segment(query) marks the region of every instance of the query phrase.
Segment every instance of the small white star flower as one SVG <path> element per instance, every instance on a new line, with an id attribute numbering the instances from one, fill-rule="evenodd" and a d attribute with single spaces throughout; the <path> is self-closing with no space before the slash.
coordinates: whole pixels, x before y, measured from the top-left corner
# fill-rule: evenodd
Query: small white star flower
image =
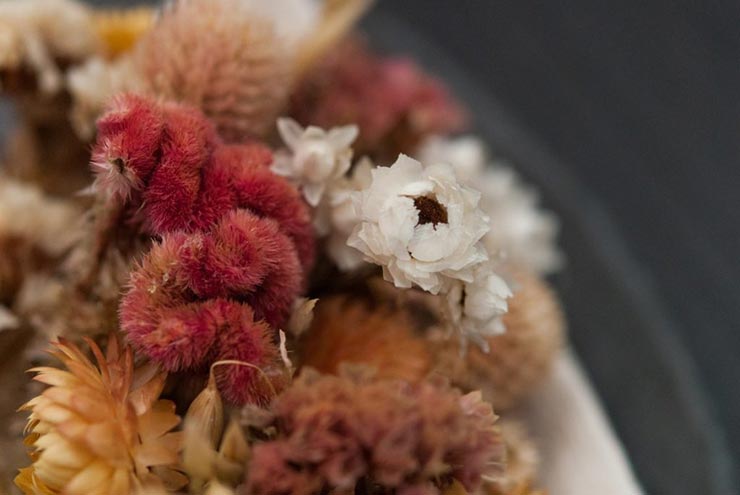
<path id="1" fill-rule="evenodd" d="M 474 280 L 468 283 L 456 282 L 452 284 L 446 296 L 448 315 L 453 328 L 457 328 L 460 333 L 461 341 L 465 344 L 469 339 L 486 351 L 488 346 L 486 337 L 502 334 L 505 330 L 501 317 L 508 312 L 508 299 L 512 296 L 512 292 L 505 280 L 494 272 L 490 263 L 483 263 L 476 271 Z"/>
<path id="2" fill-rule="evenodd" d="M 282 138 L 289 150 L 276 155 L 272 169 L 276 174 L 287 177 L 299 185 L 306 200 L 313 207 L 318 206 L 325 191 L 331 183 L 343 177 L 350 168 L 353 151 L 350 146 L 357 136 L 358 128 L 353 125 L 336 128 L 326 131 L 313 125 L 305 129 L 292 119 L 282 118 L 278 120 L 278 129 Z"/>

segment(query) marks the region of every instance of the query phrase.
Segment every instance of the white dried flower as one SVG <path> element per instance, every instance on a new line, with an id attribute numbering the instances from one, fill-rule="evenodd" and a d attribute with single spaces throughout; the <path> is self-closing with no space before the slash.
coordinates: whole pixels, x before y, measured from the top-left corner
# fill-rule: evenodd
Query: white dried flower
<path id="1" fill-rule="evenodd" d="M 470 183 L 478 178 L 486 168 L 488 159 L 485 145 L 476 136 L 464 136 L 453 138 L 438 136 L 432 136 L 423 142 L 416 154 L 417 158 L 423 163 L 447 163 L 452 165 L 459 180 L 465 183 Z"/>
<path id="2" fill-rule="evenodd" d="M 362 253 L 356 249 L 349 246 L 347 242 L 354 229 L 360 222 L 360 217 L 353 201 L 353 194 L 357 192 L 368 188 L 372 182 L 372 171 L 375 166 L 369 158 L 364 158 L 355 165 L 350 176 L 339 181 L 330 189 L 329 194 L 328 211 L 329 235 L 327 241 L 327 254 L 341 271 L 353 271 L 365 263 Z"/>
<path id="3" fill-rule="evenodd" d="M 353 194 L 361 221 L 348 240 L 348 244 L 362 252 L 366 259 L 382 266 L 386 280 L 391 281 L 399 288 L 409 288 L 416 285 L 429 292 L 437 294 L 446 290 L 451 280 L 473 281 L 475 267 L 489 258 L 485 249 L 479 241 L 488 230 L 488 218 L 478 207 L 480 193 L 459 183 L 451 166 L 443 164 L 425 166 L 404 154 L 390 167 L 372 170 L 372 182 L 369 189 Z"/>
<path id="4" fill-rule="evenodd" d="M 470 136 L 456 138 L 434 137 L 421 146 L 417 154 L 423 161 L 442 161 L 451 164 L 460 180 L 479 189 L 482 194 L 480 208 L 490 217 L 490 230 L 483 239 L 489 254 L 500 254 L 508 263 L 524 267 L 542 274 L 550 273 L 558 269 L 563 259 L 556 245 L 558 222 L 554 215 L 539 207 L 539 196 L 535 190 L 526 186 L 512 167 L 500 161 L 489 162 L 485 148 L 480 139 Z"/>
<path id="5" fill-rule="evenodd" d="M 82 211 L 74 202 L 46 196 L 39 188 L 34 185 L 0 175 L 0 236 L 12 236 L 27 240 L 40 247 L 44 252 L 56 256 L 60 255 L 77 242 L 81 235 Z"/>
<path id="6" fill-rule="evenodd" d="M 38 87 L 43 93 L 52 94 L 61 90 L 63 86 L 62 70 L 57 64 L 60 60 L 79 61 L 97 52 L 99 48 L 99 41 L 94 29 L 90 10 L 84 3 L 67 0 L 25 0 L 0 2 L 0 70 L 18 70 L 22 66 L 33 71 L 38 81 Z"/>
<path id="7" fill-rule="evenodd" d="M 539 195 L 535 190 L 524 185 L 518 175 L 513 169 L 501 164 L 497 164 L 485 171 L 479 181 L 483 196 L 481 206 L 491 219 L 491 229 L 483 240 L 489 252 L 500 252 L 507 263 L 525 267 L 541 274 L 553 273 L 562 265 L 562 256 L 556 245 L 558 229 L 558 221 L 554 214 L 539 208 Z"/>
<path id="8" fill-rule="evenodd" d="M 89 59 L 83 64 L 68 71 L 67 76 L 67 87 L 72 97 L 72 108 L 70 114 L 70 119 L 77 134 L 84 140 L 89 140 L 94 136 L 96 120 L 103 112 L 105 106 L 114 95 L 123 92 L 137 92 L 143 90 L 144 84 L 130 56 L 124 55 L 112 61 L 108 61 L 96 56 Z"/>
<path id="9" fill-rule="evenodd" d="M 508 300 L 513 294 L 505 280 L 494 272 L 489 262 L 480 266 L 476 272 L 473 282 L 467 283 L 458 282 L 453 284 L 446 296 L 449 315 L 454 327 L 459 329 L 463 343 L 470 339 L 487 352 L 488 343 L 485 338 L 503 333 L 505 329 L 501 317 L 508 312 Z"/>
<path id="10" fill-rule="evenodd" d="M 326 131 L 318 127 L 310 126 L 305 129 L 292 119 L 282 117 L 278 122 L 278 129 L 283 140 L 290 150 L 286 153 L 277 153 L 272 169 L 276 174 L 287 177 L 300 185 L 306 201 L 312 206 L 317 207 L 325 191 L 330 183 L 344 176 L 351 166 L 352 152 L 350 146 L 357 136 L 358 128 L 354 125 L 336 128 Z"/>

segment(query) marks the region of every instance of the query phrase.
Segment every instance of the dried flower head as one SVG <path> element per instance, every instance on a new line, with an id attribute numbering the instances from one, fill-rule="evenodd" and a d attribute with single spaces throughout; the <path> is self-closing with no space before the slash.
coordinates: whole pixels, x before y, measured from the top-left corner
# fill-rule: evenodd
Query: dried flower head
<path id="1" fill-rule="evenodd" d="M 391 281 L 398 287 L 409 288 L 415 285 L 434 294 L 446 291 L 450 280 L 474 281 L 474 269 L 489 257 L 479 241 L 488 230 L 487 218 L 478 207 L 479 193 L 458 183 L 451 167 L 444 165 L 424 165 L 402 154 L 393 166 L 372 170 L 372 182 L 369 188 L 354 195 L 361 221 L 347 243 L 362 252 L 368 260 L 382 266 L 386 280 Z"/>
<path id="2" fill-rule="evenodd" d="M 312 126 L 305 129 L 292 119 L 282 118 L 278 120 L 278 130 L 289 151 L 277 155 L 271 169 L 279 175 L 284 176 L 299 184 L 306 201 L 313 207 L 318 206 L 327 187 L 344 176 L 351 166 L 352 150 L 350 146 L 357 136 L 358 130 L 356 126 L 348 126 L 332 129 L 328 131 Z"/>
<path id="3" fill-rule="evenodd" d="M 470 340 L 479 346 L 484 352 L 488 352 L 489 346 L 486 337 L 503 334 L 505 330 L 502 318 L 508 311 L 508 299 L 512 297 L 512 293 L 506 281 L 494 272 L 490 262 L 477 267 L 473 282 L 453 282 L 445 297 L 447 306 L 447 315 L 454 327 L 458 328 L 463 338 L 461 342 L 465 345 Z"/>
<path id="4" fill-rule="evenodd" d="M 183 105 L 164 103 L 149 98 L 131 95 L 122 95 L 113 101 L 108 112 L 99 119 L 97 142 L 93 149 L 93 167 L 96 173 L 95 189 L 101 194 L 126 205 L 129 217 L 143 225 L 144 230 L 159 235 L 169 232 L 203 230 L 209 229 L 227 213 L 240 208 L 248 209 L 257 215 L 275 220 L 286 235 L 291 238 L 304 268 L 309 269 L 313 259 L 314 236 L 309 213 L 297 190 L 284 179 L 268 170 L 273 159 L 271 151 L 261 144 L 229 145 L 223 143 L 208 119 L 197 109 Z"/>
<path id="5" fill-rule="evenodd" d="M 247 484 L 252 494 L 311 494 L 333 489 L 353 489 L 358 482 L 365 479 L 387 489 L 397 489 L 400 494 L 415 489 L 438 493 L 433 484 L 441 478 L 453 477 L 471 491 L 478 488 L 484 475 L 500 472 L 504 447 L 494 426 L 495 417 L 490 407 L 481 401 L 478 394 L 463 395 L 446 385 L 427 382 L 411 385 L 404 382 L 373 380 L 361 374 L 338 377 L 321 375 L 305 370 L 299 378 L 272 406 L 279 432 L 278 439 L 254 446 Z"/>
<path id="6" fill-rule="evenodd" d="M 469 184 L 481 191 L 480 207 L 490 218 L 490 229 L 483 239 L 489 253 L 500 255 L 507 264 L 544 274 L 556 271 L 562 263 L 562 256 L 556 245 L 558 226 L 555 216 L 540 207 L 537 193 L 523 184 L 517 173 L 506 163 L 499 161 L 491 162 L 483 144 L 478 138 L 471 136 L 455 138 L 434 137 L 427 140 L 416 154 L 422 162 L 440 162 L 452 164 L 458 178 L 464 183 Z"/>
<path id="7" fill-rule="evenodd" d="M 28 70 L 35 78 L 38 89 L 47 94 L 56 93 L 63 88 L 62 65 L 81 60 L 97 52 L 99 45 L 89 9 L 83 3 L 70 0 L 25 0 L 0 2 L 0 63 L 0 73 L 8 71 L 16 72 Z"/>
<path id="8" fill-rule="evenodd" d="M 35 186 L 0 175 L 0 237 L 16 237 L 29 240 L 33 244 L 53 256 L 57 256 L 65 252 L 80 236 L 79 229 L 74 228 L 82 214 L 81 209 L 72 202 L 47 196 Z"/>
<path id="9" fill-rule="evenodd" d="M 199 413 L 191 414 L 199 405 L 194 403 L 186 416 L 184 431 L 184 442 L 182 466 L 190 480 L 190 493 L 203 493 L 202 489 L 204 485 L 224 484 L 234 487 L 242 481 L 250 452 L 250 448 L 245 431 L 237 421 L 232 418 L 223 436 L 219 435 L 214 439 L 209 431 L 204 431 L 202 417 Z M 208 396 L 213 392 L 207 391 Z"/>
<path id="10" fill-rule="evenodd" d="M 503 261 L 514 266 L 544 274 L 554 273 L 562 266 L 563 258 L 557 246 L 558 222 L 554 214 L 539 207 L 539 195 L 535 190 L 523 184 L 518 174 L 506 164 L 497 163 L 494 167 L 488 168 L 479 181 L 482 196 L 481 207 L 489 215 L 491 228 L 484 238 L 484 242 L 489 252 L 502 254 Z"/>
<path id="11" fill-rule="evenodd" d="M 372 169 L 376 167 L 369 158 L 365 157 L 355 164 L 349 176 L 344 177 L 333 184 L 329 191 L 329 200 L 325 206 L 321 222 L 323 230 L 317 226 L 317 231 L 321 233 L 328 232 L 326 240 L 326 253 L 335 265 L 342 271 L 350 271 L 355 270 L 365 264 L 363 253 L 349 246 L 347 242 L 355 228 L 360 222 L 360 217 L 354 203 L 353 198 L 354 193 L 368 188 L 372 182 Z"/>
<path id="12" fill-rule="evenodd" d="M 485 338 L 490 351 L 486 352 L 472 347 L 463 357 L 455 347 L 443 346 L 435 356 L 441 372 L 451 378 L 455 384 L 469 390 L 482 390 L 485 399 L 491 402 L 497 410 L 510 409 L 531 392 L 547 373 L 559 351 L 564 337 L 565 323 L 560 305 L 550 287 L 536 275 L 521 271 L 513 275 L 515 290 L 509 302 L 509 311 L 501 318 L 506 330 L 503 334 Z"/>
<path id="13" fill-rule="evenodd" d="M 333 296 L 319 301 L 311 328 L 301 341 L 300 352 L 302 365 L 314 368 L 322 372 L 335 374 L 339 372 L 343 364 L 362 364 L 374 369 L 378 378 L 398 379 L 414 382 L 422 380 L 432 368 L 432 354 L 422 336 L 416 334 L 408 314 L 404 311 L 381 305 L 371 306 L 370 302 L 341 296 Z"/>
<path id="14" fill-rule="evenodd" d="M 507 495 L 520 493 L 527 494 L 531 492 L 522 490 L 536 481 L 539 465 L 539 452 L 524 424 L 517 420 L 504 418 L 499 424 L 506 450 L 506 468 L 504 474 L 494 482 L 486 483 L 484 491 L 492 495 Z"/>
<path id="15" fill-rule="evenodd" d="M 354 148 L 357 155 L 368 155 L 381 161 L 392 160 L 400 153 L 411 153 L 427 135 L 439 133 L 443 134 L 457 130 L 464 125 L 465 118 L 460 105 L 454 101 L 440 82 L 423 73 L 416 65 L 406 59 L 384 58 L 374 53 L 359 39 L 350 39 L 334 49 L 321 64 L 317 65 L 298 86 L 292 96 L 289 114 L 303 125 L 313 124 L 324 128 L 353 124 L 359 126 L 360 134 Z"/>
<path id="16" fill-rule="evenodd" d="M 263 16 L 253 15 L 248 2 L 241 0 L 181 0 L 167 5 L 151 31 L 141 39 L 134 55 L 134 63 L 146 84 L 147 92 L 166 99 L 189 103 L 201 109 L 216 125 L 220 134 L 229 141 L 238 141 L 247 136 L 261 136 L 271 130 L 279 111 L 284 107 L 291 83 L 292 56 L 290 51 L 278 37 L 273 20 Z"/>
<path id="17" fill-rule="evenodd" d="M 103 51 L 108 58 L 115 58 L 132 50 L 136 44 L 151 28 L 155 21 L 156 13 L 154 9 L 146 7 L 135 7 L 130 9 L 120 10 L 97 10 L 93 12 L 92 17 L 94 28 L 103 46 Z"/>
<path id="18" fill-rule="evenodd" d="M 268 402 L 286 378 L 274 341 L 275 329 L 287 320 L 302 283 L 301 268 L 291 242 L 279 229 L 275 222 L 257 217 L 243 209 L 227 216 L 210 233 L 170 234 L 151 250 L 131 276 L 131 286 L 122 301 L 120 311 L 121 327 L 137 350 L 171 371 L 198 370 L 219 360 L 236 360 L 248 363 L 251 367 L 231 366 L 220 368 L 216 375 L 221 389 L 229 402 Z"/>
<path id="19" fill-rule="evenodd" d="M 363 253 L 366 259 L 382 266 L 384 278 L 400 288 L 418 287 L 432 294 L 446 294 L 446 318 L 450 328 L 457 331 L 463 343 L 471 339 L 485 348 L 484 336 L 499 333 L 503 330 L 498 318 L 508 310 L 506 300 L 511 294 L 506 282 L 495 273 L 487 251 L 480 240 L 487 233 L 489 219 L 478 207 L 480 193 L 458 182 L 453 168 L 445 164 L 424 165 L 402 154 L 392 167 L 374 169 L 369 187 L 352 195 L 358 222 L 346 243 Z"/>
<path id="20" fill-rule="evenodd" d="M 28 183 L 23 183 L 0 175 L 0 303 L 11 304 L 27 279 L 35 273 L 46 271 L 69 249 L 80 236 L 79 222 L 82 212 L 73 202 L 45 196 L 41 190 Z"/>
<path id="21" fill-rule="evenodd" d="M 96 56 L 88 58 L 84 63 L 69 69 L 67 73 L 67 89 L 72 97 L 72 107 L 69 113 L 69 117 L 76 133 L 79 137 L 87 142 L 93 138 L 95 134 L 97 120 L 103 112 L 111 97 L 124 91 L 140 92 L 144 86 L 139 74 L 136 70 L 130 57 L 120 57 L 111 61 Z"/>
<path id="22" fill-rule="evenodd" d="M 225 145 L 211 124 L 199 110 L 177 104 L 161 103 L 148 98 L 125 95 L 115 101 L 110 111 L 98 121 L 98 140 L 93 153 L 98 176 L 94 188 L 124 209 L 122 216 L 136 223 L 142 231 L 161 236 L 162 242 L 149 253 L 131 276 L 131 286 L 120 306 L 121 325 L 136 349 L 170 370 L 198 370 L 219 360 L 236 360 L 251 364 L 254 368 L 233 366 L 217 370 L 217 378 L 226 398 L 231 402 L 267 401 L 285 378 L 283 366 L 273 366 L 277 354 L 274 342 L 278 331 L 287 321 L 312 263 L 314 240 L 308 211 L 296 188 L 270 171 L 272 152 L 262 144 Z"/>
<path id="23" fill-rule="evenodd" d="M 179 422 L 172 403 L 157 399 L 164 382 L 164 374 L 151 372 L 151 368 L 134 370 L 132 351 L 128 348 L 122 349 L 115 338 L 110 338 L 106 356 L 94 342 L 88 342 L 97 362 L 90 361 L 81 350 L 71 343 L 60 341 L 50 353 L 65 365 L 66 370 L 47 367 L 36 369 L 36 380 L 51 386 L 22 408 L 31 411 L 28 426 L 27 444 L 33 446 L 33 465 L 22 470 L 15 483 L 27 494 L 105 495 L 130 493 L 144 484 L 154 484 L 175 489 L 184 485 L 187 479 L 172 468 L 177 464 L 180 445 L 179 434 L 170 432 Z"/>
<path id="24" fill-rule="evenodd" d="M 215 375 L 211 373 L 206 386 L 190 405 L 187 413 L 185 417 L 185 424 L 190 424 L 203 436 L 210 441 L 212 447 L 217 445 L 223 431 L 224 415 L 223 403 L 216 384 Z"/>

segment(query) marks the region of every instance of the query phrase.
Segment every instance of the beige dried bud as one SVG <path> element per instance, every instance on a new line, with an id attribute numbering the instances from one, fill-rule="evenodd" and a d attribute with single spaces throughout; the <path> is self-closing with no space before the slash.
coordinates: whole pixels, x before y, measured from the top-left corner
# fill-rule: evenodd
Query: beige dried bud
<path id="1" fill-rule="evenodd" d="M 224 411 L 222 399 L 216 384 L 215 375 L 211 372 L 207 385 L 204 389 L 195 399 L 190 406 L 185 418 L 186 423 L 199 430 L 211 443 L 213 447 L 217 446 L 223 430 L 224 420 Z"/>
<path id="2" fill-rule="evenodd" d="M 205 484 L 209 480 L 215 477 L 215 462 L 217 454 L 208 437 L 202 430 L 200 426 L 193 421 L 186 420 L 184 425 L 183 452 L 181 466 L 183 470 L 189 478 L 191 491 L 197 493 Z"/>
<path id="3" fill-rule="evenodd" d="M 237 420 L 233 418 L 229 423 L 219 445 L 218 438 L 214 444 L 209 436 L 212 430 L 204 430 L 200 416 L 190 416 L 190 410 L 185 421 L 184 443 L 182 467 L 190 479 L 190 488 L 192 493 L 209 493 L 213 486 L 221 483 L 227 486 L 237 486 L 244 478 L 246 463 L 250 455 L 250 447 L 244 431 Z M 221 429 L 223 425 L 223 419 L 221 414 Z M 202 397 L 203 392 L 196 400 Z"/>
<path id="4" fill-rule="evenodd" d="M 243 429 L 236 420 L 232 418 L 227 428 L 220 446 L 218 458 L 215 466 L 218 479 L 232 485 L 236 485 L 243 479 L 245 467 L 250 455 L 251 450 Z"/>
<path id="5" fill-rule="evenodd" d="M 308 329 L 313 321 L 314 311 L 318 299 L 299 298 L 294 303 L 292 312 L 286 328 L 289 333 L 296 337 L 298 337 Z"/>

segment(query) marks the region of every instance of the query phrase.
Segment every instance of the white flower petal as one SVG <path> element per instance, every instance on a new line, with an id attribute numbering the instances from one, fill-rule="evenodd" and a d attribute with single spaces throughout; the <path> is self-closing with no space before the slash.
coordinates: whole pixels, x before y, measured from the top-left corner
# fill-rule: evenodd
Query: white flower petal
<path id="1" fill-rule="evenodd" d="M 308 184 L 303 186 L 302 191 L 307 203 L 315 208 L 319 203 L 325 189 L 325 185 L 320 183 L 318 184 Z"/>
<path id="2" fill-rule="evenodd" d="M 290 149 L 296 149 L 299 143 L 301 137 L 304 132 L 304 130 L 302 126 L 292 118 L 279 118 L 277 121 L 278 130 L 281 138 Z"/>
<path id="3" fill-rule="evenodd" d="M 347 126 L 331 129 L 328 134 L 328 140 L 335 149 L 341 149 L 349 147 L 356 139 L 359 133 L 359 128 L 355 125 L 349 125 Z"/>

